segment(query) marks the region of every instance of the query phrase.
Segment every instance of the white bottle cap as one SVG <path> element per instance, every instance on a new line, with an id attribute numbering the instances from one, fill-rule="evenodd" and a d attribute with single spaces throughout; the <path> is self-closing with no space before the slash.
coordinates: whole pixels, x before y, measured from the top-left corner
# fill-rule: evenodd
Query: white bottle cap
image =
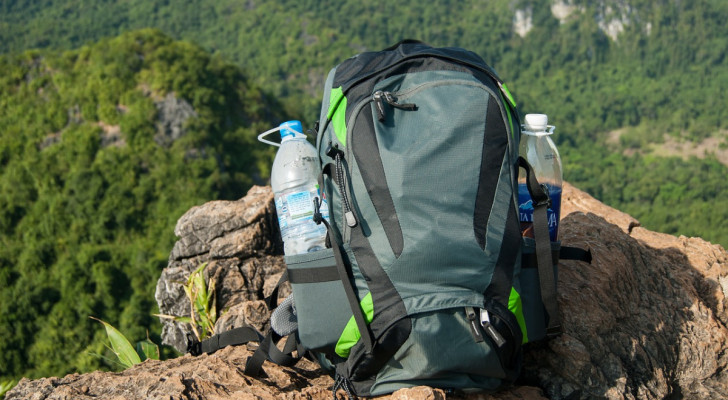
<path id="1" fill-rule="evenodd" d="M 533 132 L 541 132 L 546 131 L 547 126 L 548 122 L 548 117 L 544 114 L 527 114 L 525 117 L 525 122 L 524 126 L 526 130 Z"/>

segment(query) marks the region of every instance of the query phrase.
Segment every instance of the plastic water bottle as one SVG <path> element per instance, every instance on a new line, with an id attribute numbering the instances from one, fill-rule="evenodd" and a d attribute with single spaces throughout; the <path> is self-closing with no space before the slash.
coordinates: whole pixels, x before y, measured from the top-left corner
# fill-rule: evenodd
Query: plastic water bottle
<path id="1" fill-rule="evenodd" d="M 558 151 L 550 136 L 556 127 L 548 125 L 547 114 L 527 114 L 522 129 L 522 133 L 519 150 L 520 156 L 526 159 L 533 169 L 540 184 L 545 184 L 551 199 L 551 206 L 547 210 L 549 232 L 551 241 L 556 241 L 558 236 L 558 228 L 560 217 L 560 212 L 562 189 L 562 165 Z M 519 212 L 523 236 L 533 237 L 533 203 L 527 188 L 525 171 L 521 169 L 519 173 L 518 190 Z"/>
<path id="2" fill-rule="evenodd" d="M 314 207 L 314 198 L 318 197 L 321 203 L 320 211 L 324 219 L 329 220 L 328 206 L 318 187 L 318 179 L 320 172 L 317 152 L 314 146 L 309 143 L 302 131 L 301 121 L 288 121 L 275 128 L 263 133 L 257 137 L 260 141 L 280 147 L 274 160 L 271 175 L 271 184 L 275 199 L 275 205 L 286 256 L 315 251 L 325 248 L 326 229 L 323 224 L 318 225 L 313 221 Z M 280 130 L 281 145 L 263 139 L 264 135 Z"/>

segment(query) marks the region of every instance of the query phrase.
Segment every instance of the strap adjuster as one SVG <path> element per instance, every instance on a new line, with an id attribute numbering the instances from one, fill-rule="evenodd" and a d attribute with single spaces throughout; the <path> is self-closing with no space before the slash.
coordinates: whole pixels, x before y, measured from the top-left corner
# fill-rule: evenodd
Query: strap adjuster
<path id="1" fill-rule="evenodd" d="M 542 191 L 541 193 L 533 193 L 533 203 L 535 207 L 546 205 L 549 209 L 552 205 L 552 200 L 550 195 L 548 186 L 545 184 L 539 184 Z"/>
<path id="2" fill-rule="evenodd" d="M 553 338 L 562 334 L 563 332 L 562 327 L 561 325 L 557 325 L 552 327 L 547 327 L 546 332 L 546 336 L 549 338 Z"/>
<path id="3" fill-rule="evenodd" d="M 314 222 L 319 226 L 322 222 L 323 218 L 322 214 L 320 210 L 321 206 L 320 200 L 317 196 L 313 200 L 314 213 L 312 218 Z"/>
<path id="4" fill-rule="evenodd" d="M 189 333 L 187 335 L 187 353 L 188 353 L 194 356 L 199 356 L 202 352 L 201 343 L 193 334 Z"/>

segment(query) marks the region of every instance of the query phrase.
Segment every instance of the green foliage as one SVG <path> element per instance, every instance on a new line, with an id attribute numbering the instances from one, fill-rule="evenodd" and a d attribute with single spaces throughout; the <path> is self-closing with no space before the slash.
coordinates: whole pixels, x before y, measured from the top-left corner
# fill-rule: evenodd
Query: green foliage
<path id="1" fill-rule="evenodd" d="M 0 57 L 0 188 L 4 196 L 0 204 L 0 336 L 0 377 L 60 375 L 105 367 L 102 361 L 89 354 L 102 352 L 105 338 L 97 333 L 87 316 L 96 315 L 118 327 L 136 341 L 146 338 L 146 332 L 161 332 L 159 320 L 151 315 L 157 308 L 154 298 L 155 285 L 175 240 L 173 231 L 177 219 L 191 207 L 211 199 L 240 199 L 254 182 L 264 183 L 268 172 L 257 167 L 272 162 L 272 150 L 254 140 L 257 133 L 281 120 L 279 107 L 246 81 L 239 69 L 191 44 L 174 41 L 156 30 L 141 30 L 65 52 L 35 51 Z M 185 131 L 179 139 L 163 138 L 158 120 L 163 102 L 174 107 L 186 103 L 194 112 L 186 121 L 175 122 Z"/>
<path id="2" fill-rule="evenodd" d="M 107 335 L 110 346 L 106 346 L 116 355 L 116 360 L 108 360 L 118 364 L 124 368 L 128 368 L 147 359 L 159 359 L 159 350 L 158 346 L 148 339 L 138 342 L 134 348 L 127 338 L 112 325 L 104 321 L 91 317 L 91 318 L 103 324 Z"/>
<path id="3" fill-rule="evenodd" d="M 4 381 L 0 381 L 0 400 L 4 399 L 5 398 L 5 394 L 13 388 L 17 383 L 16 381 L 12 380 L 2 380 Z"/>
<path id="4" fill-rule="evenodd" d="M 190 302 L 190 316 L 175 316 L 154 314 L 157 316 L 189 324 L 197 340 L 201 341 L 215 334 L 214 326 L 218 318 L 217 311 L 215 285 L 215 280 L 211 277 L 206 284 L 204 276 L 204 271 L 208 264 L 204 262 L 194 271 L 190 275 L 184 285 L 184 289 L 187 297 Z"/>

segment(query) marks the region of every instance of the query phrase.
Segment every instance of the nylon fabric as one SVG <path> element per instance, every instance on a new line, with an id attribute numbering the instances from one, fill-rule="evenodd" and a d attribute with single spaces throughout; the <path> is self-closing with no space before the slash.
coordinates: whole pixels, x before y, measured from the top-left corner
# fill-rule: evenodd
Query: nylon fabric
<path id="1" fill-rule="evenodd" d="M 402 110 L 392 107 L 387 110 L 387 117 L 383 122 L 375 121 L 374 126 L 386 180 L 403 231 L 404 247 L 400 258 L 407 260 L 406 265 L 395 260 L 389 265 L 381 263 L 403 299 L 449 292 L 466 289 L 482 294 L 489 281 L 495 261 L 483 253 L 472 234 L 466 227 L 472 227 L 480 164 L 474 163 L 463 163 L 462 160 L 480 159 L 485 121 L 481 113 L 487 106 L 488 93 L 482 84 L 467 74 L 448 71 L 414 73 L 381 82 L 375 89 L 391 91 L 399 101 L 417 104 L 417 111 Z M 435 171 L 442 176 L 458 177 L 454 179 L 433 180 L 421 171 Z M 362 208 L 363 219 L 379 218 Z M 458 244 L 458 252 L 451 252 L 449 247 L 456 240 Z M 483 270 L 468 267 L 475 264 L 483 265 Z M 431 85 L 447 77 L 452 81 Z M 395 134 L 399 132 L 413 132 L 409 135 Z M 407 308 L 410 314 L 420 311 Z M 461 238 L 471 238 L 465 244 Z"/>
<path id="2" fill-rule="evenodd" d="M 365 396 L 377 396 L 404 387 L 412 387 L 422 385 L 447 388 L 455 387 L 467 390 L 497 389 L 501 384 L 501 380 L 507 376 L 502 369 L 496 353 L 487 342 L 476 343 L 473 339 L 468 322 L 462 309 L 451 309 L 438 312 L 420 314 L 412 318 L 412 331 L 410 337 L 376 377 L 376 382 Z"/>
<path id="3" fill-rule="evenodd" d="M 331 192 L 330 211 L 335 232 L 349 248 L 342 253 L 357 300 L 350 307 L 363 309 L 365 323 L 349 321 L 340 334 L 337 354 L 329 360 L 336 364 L 337 380 L 360 396 L 386 394 L 403 387 L 425 385 L 469 391 L 494 390 L 513 380 L 521 367 L 521 342 L 531 339 L 525 307 L 524 288 L 519 280 L 521 237 L 517 211 L 515 168 L 518 151 L 518 118 L 512 96 L 493 71 L 474 52 L 450 48 L 435 49 L 420 43 L 408 42 L 383 51 L 358 54 L 338 65 L 327 90 L 330 94 L 327 126 L 319 132 L 318 148 L 323 164 L 332 162 L 325 149 L 330 144 L 347 144 L 337 156 L 346 174 L 344 181 L 333 183 L 332 176 L 325 177 L 324 188 Z M 469 321 L 464 307 L 488 310 L 492 322 Z M 346 222 L 340 209 L 347 198 L 357 224 Z M 355 333 L 364 326 L 371 334 L 375 346 L 366 345 Z M 346 138 L 340 138 L 339 124 L 346 127 Z M 371 315 L 361 296 L 371 299 Z M 343 121 L 336 116 L 340 109 L 344 115 Z"/>

